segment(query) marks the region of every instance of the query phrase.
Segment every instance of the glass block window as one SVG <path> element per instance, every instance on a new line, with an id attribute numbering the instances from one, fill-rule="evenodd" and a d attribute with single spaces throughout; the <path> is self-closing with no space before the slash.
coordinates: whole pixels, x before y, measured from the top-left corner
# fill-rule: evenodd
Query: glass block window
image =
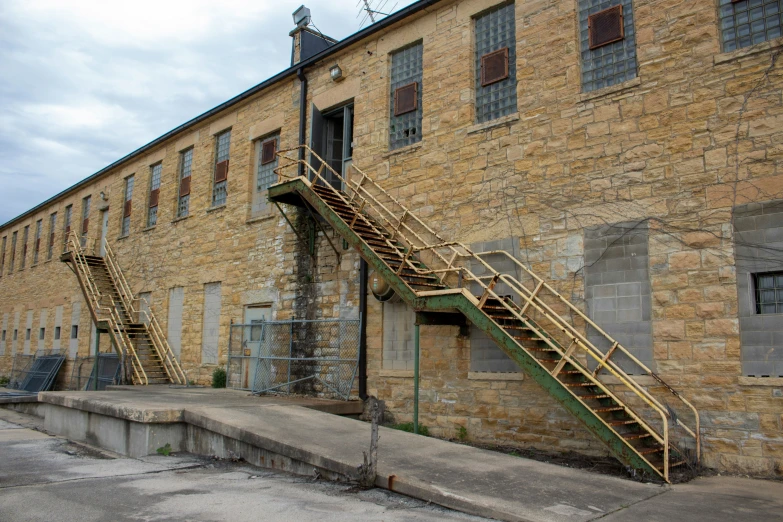
<path id="1" fill-rule="evenodd" d="M 511 3 L 496 7 L 482 14 L 475 18 L 475 36 L 476 44 L 475 67 L 476 102 L 476 122 L 481 123 L 496 119 L 517 112 L 515 32 L 515 5 Z M 504 79 L 490 83 L 481 80 L 486 75 L 482 75 L 482 57 L 505 48 L 509 49 L 507 61 L 508 74 Z"/>
<path id="2" fill-rule="evenodd" d="M 20 261 L 20 270 L 24 269 L 25 267 L 29 236 L 29 225 L 24 227 L 23 231 L 22 250 Z"/>
<path id="3" fill-rule="evenodd" d="M 390 96 L 390 149 L 395 149 L 419 142 L 422 138 L 421 130 L 422 124 L 422 96 L 423 44 L 419 42 L 391 54 Z M 402 97 L 406 94 L 409 99 L 403 101 Z"/>
<path id="4" fill-rule="evenodd" d="M 121 226 L 121 237 L 129 235 L 130 229 L 132 205 L 132 196 L 134 184 L 134 176 L 129 176 L 125 181 L 124 201 L 123 210 L 123 216 Z"/>
<path id="5" fill-rule="evenodd" d="M 36 223 L 34 249 L 33 264 L 37 264 L 39 259 L 40 247 L 41 238 L 42 232 L 42 220 L 38 220 Z"/>
<path id="6" fill-rule="evenodd" d="M 159 163 L 151 167 L 151 175 L 147 223 L 147 227 L 152 227 L 156 225 L 158 208 L 159 192 L 161 180 L 162 164 Z"/>
<path id="7" fill-rule="evenodd" d="M 755 285 L 756 309 L 756 314 L 783 314 L 783 271 L 775 272 L 754 275 Z"/>
<path id="8" fill-rule="evenodd" d="M 228 162 L 229 158 L 229 151 L 230 145 L 231 129 L 223 132 L 216 137 L 215 179 L 214 177 L 212 200 L 212 206 L 225 205 L 227 198 L 227 179 L 220 179 L 219 166 L 222 162 Z M 227 169 L 227 164 L 225 168 Z"/>
<path id="9" fill-rule="evenodd" d="M 193 147 L 180 153 L 180 166 L 179 175 L 180 183 L 177 210 L 177 218 L 188 216 L 189 212 L 189 206 L 191 179 L 191 173 L 193 157 Z"/>
<path id="10" fill-rule="evenodd" d="M 51 260 L 53 255 L 53 249 L 55 240 L 56 220 L 57 215 L 56 212 L 50 215 L 49 238 L 47 256 L 47 260 Z"/>
<path id="11" fill-rule="evenodd" d="M 275 135 L 259 141 L 258 154 L 257 191 L 260 192 L 266 190 L 277 181 L 277 177 L 273 170 L 278 167 L 278 158 L 276 154 L 271 157 L 264 157 L 264 149 L 266 145 L 270 151 L 272 146 L 268 144 L 274 141 L 274 150 L 279 151 L 279 135 Z"/>
<path id="12" fill-rule="evenodd" d="M 624 82 L 637 77 L 637 68 L 635 34 L 632 0 L 579 0 L 579 25 L 581 49 L 582 75 L 582 86 L 584 93 Z M 590 38 L 590 16 L 617 6 L 621 6 L 623 29 L 621 39 L 591 49 Z"/>
<path id="13" fill-rule="evenodd" d="M 721 28 L 723 51 L 727 52 L 783 36 L 783 0 L 719 0 L 719 15 Z"/>

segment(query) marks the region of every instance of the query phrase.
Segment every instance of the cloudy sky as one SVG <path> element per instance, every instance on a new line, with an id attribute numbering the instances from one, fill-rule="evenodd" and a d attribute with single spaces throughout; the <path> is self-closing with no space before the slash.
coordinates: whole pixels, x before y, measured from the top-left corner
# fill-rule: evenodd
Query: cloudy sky
<path id="1" fill-rule="evenodd" d="M 9 220 L 182 123 L 236 95 L 289 66 L 291 45 L 288 33 L 293 27 L 291 15 L 302 0 L 133 0 L 0 0 L 0 224 Z M 357 0 L 309 0 L 306 5 L 312 10 L 314 24 L 324 33 L 340 40 L 360 29 Z M 395 10 L 414 2 L 400 0 Z"/>

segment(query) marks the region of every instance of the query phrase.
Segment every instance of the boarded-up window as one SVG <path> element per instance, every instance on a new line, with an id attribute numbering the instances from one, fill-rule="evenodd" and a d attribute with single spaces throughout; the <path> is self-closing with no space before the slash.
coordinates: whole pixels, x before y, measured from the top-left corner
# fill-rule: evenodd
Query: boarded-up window
<path id="1" fill-rule="evenodd" d="M 221 282 L 209 283 L 204 285 L 204 307 L 202 341 L 202 364 L 217 364 L 218 360 L 219 336 L 219 332 L 221 308 Z"/>
<path id="2" fill-rule="evenodd" d="M 516 29 L 515 14 L 515 4 L 511 3 L 490 9 L 475 18 L 476 54 L 475 59 L 476 111 L 476 122 L 481 123 L 493 120 L 517 112 L 515 33 Z"/>
<path id="3" fill-rule="evenodd" d="M 191 173 L 193 157 L 193 148 L 180 152 L 179 180 L 180 178 L 179 195 L 177 209 L 177 217 L 180 218 L 189 215 L 189 206 L 191 186 Z"/>
<path id="4" fill-rule="evenodd" d="M 147 227 L 154 227 L 157 223 L 157 218 L 162 169 L 162 163 L 157 164 L 152 166 L 150 170 L 151 174 L 149 199 L 147 221 Z"/>
<path id="5" fill-rule="evenodd" d="M 422 116 L 423 46 L 421 42 L 417 42 L 393 53 L 391 57 L 390 96 L 390 149 L 395 149 L 419 142 L 422 138 Z"/>

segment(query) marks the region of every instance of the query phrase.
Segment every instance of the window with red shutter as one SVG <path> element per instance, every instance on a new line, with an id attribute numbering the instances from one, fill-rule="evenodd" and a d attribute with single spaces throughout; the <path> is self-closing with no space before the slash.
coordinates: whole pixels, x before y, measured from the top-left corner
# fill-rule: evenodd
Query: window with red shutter
<path id="1" fill-rule="evenodd" d="M 225 160 L 216 164 L 215 175 L 215 183 L 219 183 L 225 181 L 227 177 L 229 165 L 229 160 Z"/>
<path id="2" fill-rule="evenodd" d="M 180 197 L 186 196 L 190 194 L 191 186 L 191 175 L 181 179 L 180 186 L 180 191 L 179 193 Z"/>
<path id="3" fill-rule="evenodd" d="M 270 139 L 262 144 L 261 164 L 265 165 L 274 161 L 275 160 L 276 146 L 276 139 Z"/>

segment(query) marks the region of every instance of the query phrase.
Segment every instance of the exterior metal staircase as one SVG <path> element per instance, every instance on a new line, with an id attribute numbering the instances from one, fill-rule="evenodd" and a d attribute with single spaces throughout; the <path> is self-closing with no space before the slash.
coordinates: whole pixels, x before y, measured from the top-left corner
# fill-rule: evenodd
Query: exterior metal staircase
<path id="1" fill-rule="evenodd" d="M 138 305 L 139 301 L 133 295 L 108 242 L 104 240 L 103 248 L 104 256 L 96 255 L 101 251 L 99 241 L 84 237 L 80 238 L 73 232 L 68 236 L 67 251 L 61 255 L 61 261 L 68 263 L 76 275 L 93 319 L 99 330 L 109 331 L 114 348 L 123 363 L 126 375 L 133 384 L 143 385 L 154 384 L 187 384 L 187 378 L 168 344 L 158 321 L 151 309 L 141 309 Z"/>
<path id="2" fill-rule="evenodd" d="M 546 282 L 505 251 L 475 253 L 463 244 L 444 240 L 388 192 L 353 165 L 353 175 L 345 179 L 306 146 L 279 151 L 278 183 L 269 188 L 269 201 L 303 207 L 319 215 L 375 269 L 404 301 L 418 312 L 441 313 L 445 319 L 459 313 L 484 332 L 529 375 L 584 424 L 623 463 L 642 477 L 670 481 L 670 469 L 700 461 L 699 418 L 696 408 Z M 487 260 L 487 256 L 505 257 L 517 266 L 520 278 L 496 271 Z M 633 373 L 653 377 L 655 386 L 642 386 L 615 360 L 621 358 L 635 367 Z M 601 350 L 586 337 L 588 328 L 602 335 L 610 348 Z M 309 156 L 317 167 L 300 158 Z"/>

